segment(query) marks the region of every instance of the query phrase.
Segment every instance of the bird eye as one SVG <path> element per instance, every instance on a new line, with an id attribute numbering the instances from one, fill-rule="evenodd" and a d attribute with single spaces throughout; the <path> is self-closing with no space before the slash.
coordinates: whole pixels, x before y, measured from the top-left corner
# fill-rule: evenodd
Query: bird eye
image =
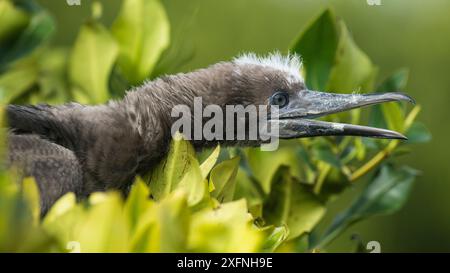
<path id="1" fill-rule="evenodd" d="M 272 105 L 276 105 L 281 108 L 285 106 L 289 103 L 289 97 L 287 93 L 285 92 L 278 92 L 274 94 L 273 94 L 271 98 L 271 103 Z"/>

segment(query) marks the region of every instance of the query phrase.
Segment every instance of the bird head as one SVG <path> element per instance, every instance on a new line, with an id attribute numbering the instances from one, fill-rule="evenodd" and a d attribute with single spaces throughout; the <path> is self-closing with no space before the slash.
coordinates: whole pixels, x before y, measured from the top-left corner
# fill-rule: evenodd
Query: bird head
<path id="1" fill-rule="evenodd" d="M 407 139 L 403 134 L 389 130 L 365 126 L 322 121 L 316 119 L 324 116 L 366 106 L 394 101 L 406 101 L 414 104 L 414 99 L 404 93 L 396 92 L 361 94 L 354 93 L 346 94 L 331 93 L 309 90 L 305 84 L 304 80 L 300 73 L 301 63 L 299 56 L 295 55 L 283 56 L 277 52 L 266 57 L 259 57 L 254 54 L 246 54 L 234 59 L 228 69 L 232 70 L 230 78 L 231 85 L 227 87 L 233 92 L 228 92 L 227 103 L 247 105 L 252 104 L 270 107 L 277 106 L 279 114 L 270 116 L 268 123 L 279 127 L 278 137 L 284 139 L 321 136 L 357 136 L 393 139 Z"/>

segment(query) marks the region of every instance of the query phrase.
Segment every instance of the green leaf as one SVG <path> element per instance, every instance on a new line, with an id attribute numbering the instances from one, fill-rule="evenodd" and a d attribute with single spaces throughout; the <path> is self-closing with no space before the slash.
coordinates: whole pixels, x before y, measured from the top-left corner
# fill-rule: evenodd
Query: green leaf
<path id="1" fill-rule="evenodd" d="M 214 167 L 211 172 L 210 179 L 211 184 L 213 184 L 215 189 L 211 195 L 221 202 L 228 202 L 232 200 L 234 195 L 236 184 L 236 176 L 239 166 L 240 157 L 235 157 L 228 160 L 223 161 Z"/>
<path id="2" fill-rule="evenodd" d="M 207 197 L 209 192 L 208 183 L 204 176 L 203 176 L 198 162 L 196 158 L 190 155 L 188 159 L 190 161 L 189 165 L 190 165 L 189 171 L 185 174 L 183 178 L 177 186 L 176 189 L 178 190 L 182 190 L 187 193 L 188 206 L 192 206 L 197 205 Z"/>
<path id="3" fill-rule="evenodd" d="M 377 88 L 376 92 L 384 92 L 401 91 L 405 89 L 408 80 L 409 72 L 407 69 L 400 69 L 384 80 Z M 382 110 L 381 105 L 377 105 L 372 107 L 369 121 L 369 125 L 375 127 L 380 128 L 384 128 L 388 127 L 387 122 L 384 115 L 389 115 L 390 109 Z M 392 112 L 399 113 L 400 109 L 394 109 Z M 390 108 L 396 108 L 401 107 L 397 104 L 399 106 L 390 106 Z M 391 123 L 396 123 L 392 121 L 391 121 Z M 391 125 L 395 126 L 394 124 Z"/>
<path id="4" fill-rule="evenodd" d="M 320 90 L 330 90 L 336 92 L 349 92 L 362 89 L 363 90 L 371 89 L 376 73 L 377 72 L 367 55 L 358 48 L 351 37 L 345 25 L 342 21 L 337 21 L 333 13 L 329 10 L 325 10 L 303 33 L 291 49 L 302 56 L 306 72 L 306 83 L 309 88 Z"/>
<path id="5" fill-rule="evenodd" d="M 309 233 L 305 233 L 293 239 L 288 241 L 284 241 L 275 251 L 279 253 L 305 253 L 309 251 Z"/>
<path id="6" fill-rule="evenodd" d="M 408 81 L 409 75 L 409 70 L 407 69 L 399 69 L 386 79 L 378 86 L 377 91 L 378 92 L 388 92 L 401 91 L 405 89 Z"/>
<path id="7" fill-rule="evenodd" d="M 64 48 L 51 48 L 46 50 L 40 55 L 38 57 L 39 77 L 38 81 L 39 87 L 37 91 L 38 99 L 37 103 L 61 104 L 67 102 L 70 97 L 70 89 L 66 73 L 68 61 L 67 60 L 68 50 Z"/>
<path id="8" fill-rule="evenodd" d="M 220 146 L 217 146 L 214 150 L 209 156 L 208 158 L 204 160 L 200 166 L 201 172 L 203 177 L 206 178 L 211 170 L 214 166 L 217 161 L 218 158 L 220 153 Z"/>
<path id="9" fill-rule="evenodd" d="M 28 24 L 30 20 L 30 16 L 24 11 L 14 6 L 12 2 L 8 0 L 0 1 L 0 22 L 2 22 L 2 26 L 0 29 L 0 41 L 3 45 L 10 37 L 17 33 L 20 33 Z"/>
<path id="10" fill-rule="evenodd" d="M 82 25 L 69 60 L 69 77 L 79 96 L 84 96 L 89 99 L 89 103 L 103 103 L 109 99 L 108 84 L 110 74 L 118 53 L 118 47 L 115 41 L 107 30 L 101 24 L 94 22 L 90 22 Z"/>
<path id="11" fill-rule="evenodd" d="M 158 62 L 152 71 L 151 78 L 155 78 L 165 74 L 171 74 L 180 70 L 181 66 L 188 64 L 195 56 L 197 46 L 196 41 L 192 38 L 195 33 L 199 8 L 193 6 L 193 12 L 184 12 L 181 18 L 177 18 L 178 22 L 171 36 L 170 46 L 162 53 Z"/>
<path id="12" fill-rule="evenodd" d="M 5 103 L 10 103 L 19 97 L 23 95 L 35 84 L 38 79 L 38 72 L 36 68 L 30 65 L 20 67 L 13 69 L 9 70 L 5 73 L 0 76 L 0 93 L 2 97 L 2 101 Z"/>
<path id="13" fill-rule="evenodd" d="M 120 53 L 118 61 L 123 73 L 131 84 L 137 84 L 149 77 L 157 62 L 162 52 L 168 47 L 170 38 L 170 31 L 168 19 L 163 6 L 158 0 L 124 0 L 118 16 L 112 27 L 112 31 L 120 46 Z"/>
<path id="14" fill-rule="evenodd" d="M 404 131 L 404 124 L 405 116 L 404 112 L 399 103 L 395 102 L 392 102 L 381 105 L 381 107 L 384 117 L 386 123 L 388 128 L 395 131 L 402 132 Z"/>
<path id="15" fill-rule="evenodd" d="M 39 46 L 51 36 L 55 29 L 55 23 L 52 17 L 45 11 L 36 5 L 33 6 L 36 6 L 32 15 L 31 20 L 28 25 L 14 41 L 1 46 L 0 47 L 0 71 L 4 69 L 10 63 L 26 55 Z"/>
<path id="16" fill-rule="evenodd" d="M 0 252 L 49 252 L 53 248 L 54 252 L 59 250 L 53 237 L 48 234 L 38 225 L 39 208 L 38 201 L 38 191 L 36 185 L 29 179 L 25 180 L 24 186 L 20 190 L 18 177 L 11 172 L 7 172 L 1 169 L 0 174 Z"/>
<path id="17" fill-rule="evenodd" d="M 71 89 L 71 93 L 75 101 L 82 104 L 92 104 L 94 100 L 82 89 L 75 86 L 72 86 Z"/>
<path id="18" fill-rule="evenodd" d="M 81 252 L 126 252 L 129 248 L 129 228 L 127 219 L 122 209 L 123 203 L 120 194 L 115 192 L 111 192 L 109 193 L 95 193 L 90 196 L 91 207 L 88 211 L 84 219 L 79 223 L 73 238 L 74 241 L 79 243 Z"/>
<path id="19" fill-rule="evenodd" d="M 166 196 L 174 189 L 191 167 L 191 162 L 190 158 L 195 157 L 195 151 L 190 142 L 182 138 L 181 134 L 178 133 L 172 140 L 167 157 L 159 163 L 157 167 L 152 171 L 149 183 L 151 192 L 153 197 L 158 200 Z"/>
<path id="20" fill-rule="evenodd" d="M 289 231 L 288 240 L 295 238 L 306 232 L 310 232 L 324 215 L 325 211 L 325 206 L 310 189 L 296 181 L 289 173 L 289 167 L 281 166 L 275 175 L 272 182 L 272 189 L 269 196 L 264 203 L 263 214 L 263 218 L 268 224 L 272 224 L 276 226 L 286 225 Z"/>
<path id="21" fill-rule="evenodd" d="M 200 252 L 255 252 L 260 250 L 263 242 L 263 233 L 252 226 L 252 218 L 248 211 L 245 200 L 241 200 L 225 203 L 220 206 L 216 209 L 206 209 L 198 212 L 193 215 L 190 227 L 191 233 L 188 240 L 188 247 L 189 251 Z"/>
<path id="22" fill-rule="evenodd" d="M 28 177 L 23 180 L 22 189 L 24 197 L 30 208 L 34 223 L 37 225 L 39 223 L 40 217 L 40 203 L 39 190 L 36 183 L 34 178 L 32 177 Z"/>
<path id="23" fill-rule="evenodd" d="M 138 178 L 133 184 L 124 206 L 124 210 L 130 222 L 131 231 L 135 230 L 139 224 L 140 220 L 143 216 L 151 208 L 153 204 L 150 200 L 150 192 L 148 186 L 143 182 L 141 178 Z"/>
<path id="24" fill-rule="evenodd" d="M 373 65 L 368 56 L 356 45 L 343 21 L 338 21 L 337 26 L 339 34 L 339 41 L 337 49 L 333 68 L 330 74 L 330 78 L 326 89 L 336 92 L 346 92 L 346 93 L 354 91 L 371 91 L 377 70 Z"/>
<path id="25" fill-rule="evenodd" d="M 295 249 L 294 247 L 295 252 L 300 253 L 306 253 L 309 249 L 309 233 L 304 233 L 306 234 L 303 234 L 294 240 L 293 239 L 294 245 Z"/>
<path id="26" fill-rule="evenodd" d="M 62 249 L 66 251 L 72 251 L 75 249 L 68 249 L 68 243 L 76 241 L 80 228 L 86 220 L 88 214 L 82 204 L 77 204 L 75 194 L 69 193 L 59 199 L 52 207 L 43 220 L 42 225 L 45 231 L 57 238 L 60 243 Z M 83 251 L 83 249 L 76 249 L 76 251 Z"/>
<path id="27" fill-rule="evenodd" d="M 313 150 L 313 154 L 315 158 L 328 164 L 338 169 L 341 168 L 342 164 L 341 165 L 340 158 L 335 154 L 334 154 L 329 145 L 319 145 L 321 146 L 316 146 Z"/>
<path id="28" fill-rule="evenodd" d="M 397 211 L 403 206 L 407 199 L 411 190 L 414 180 L 418 172 L 407 167 L 403 167 L 397 170 L 389 166 L 383 166 L 377 176 L 368 184 L 359 197 L 350 207 L 336 217 L 328 230 L 327 230 L 319 243 L 319 246 L 324 246 L 330 242 L 347 228 L 351 225 L 359 221 L 375 215 L 384 214 L 389 214 Z"/>
<path id="29" fill-rule="evenodd" d="M 405 116 L 404 109 L 402 108 L 400 103 L 392 102 L 394 103 L 387 103 L 379 106 L 375 109 L 380 109 L 383 114 L 383 122 L 379 125 L 386 125 L 389 129 L 401 132 L 403 132 L 404 128 L 404 122 Z M 377 88 L 377 92 L 383 92 L 402 91 L 406 86 L 408 79 L 409 71 L 405 69 L 402 69 L 397 71 L 389 77 Z"/>
<path id="30" fill-rule="evenodd" d="M 262 216 L 260 213 L 263 202 L 264 196 L 264 192 L 260 184 L 251 177 L 244 171 L 241 166 L 238 170 L 236 177 L 236 182 L 235 199 L 240 199 L 245 198 L 248 204 L 250 211 L 255 218 Z"/>
<path id="31" fill-rule="evenodd" d="M 159 218 L 158 223 L 160 231 L 159 241 L 160 247 L 159 252 L 176 252 L 185 251 L 188 238 L 188 232 L 190 220 L 190 217 L 186 199 L 184 195 L 175 194 L 171 197 L 161 203 L 158 214 Z"/>
<path id="32" fill-rule="evenodd" d="M 338 41 L 338 34 L 334 14 L 327 8 L 316 20 L 310 24 L 297 40 L 291 48 L 291 50 L 301 55 L 306 71 L 306 84 L 309 88 L 317 90 L 325 90 L 334 62 Z"/>
<path id="33" fill-rule="evenodd" d="M 406 135 L 408 138 L 407 142 L 410 143 L 423 143 L 431 141 L 432 137 L 431 133 L 430 132 L 423 123 L 419 122 L 414 122 L 407 132 Z"/>
<path id="34" fill-rule="evenodd" d="M 53 205 L 45 216 L 44 221 L 43 219 L 44 224 L 46 223 L 50 223 L 56 221 L 57 218 L 71 210 L 76 206 L 76 198 L 75 193 L 71 192 L 64 195 L 57 200 Z"/>
<path id="35" fill-rule="evenodd" d="M 367 244 L 366 242 L 365 244 L 358 234 L 353 234 L 351 237 L 352 242 L 353 240 L 352 244 L 354 244 L 353 248 L 354 250 L 350 253 L 369 253 L 366 248 Z"/>
<path id="36" fill-rule="evenodd" d="M 278 149 L 276 153 L 262 151 L 258 148 L 253 148 L 249 149 L 247 155 L 248 163 L 254 176 L 260 183 L 265 193 L 269 193 L 271 185 L 272 178 L 275 173 L 281 165 L 285 165 L 290 167 L 292 172 L 296 177 L 300 177 L 300 168 L 299 159 L 296 154 L 292 152 L 292 148 L 287 147 L 283 147 Z"/>
<path id="37" fill-rule="evenodd" d="M 275 227 L 269 235 L 265 240 L 262 250 L 264 252 L 274 252 L 287 238 L 289 233 L 288 229 L 284 226 L 279 226 L 281 227 Z"/>
<path id="38" fill-rule="evenodd" d="M 178 191 L 172 193 L 158 204 L 152 209 L 146 213 L 146 216 L 149 220 L 146 225 L 141 225 L 139 231 L 135 233 L 135 238 L 133 239 L 134 245 L 132 249 L 133 252 L 185 252 L 187 247 L 188 233 L 190 221 L 190 216 L 185 193 Z"/>

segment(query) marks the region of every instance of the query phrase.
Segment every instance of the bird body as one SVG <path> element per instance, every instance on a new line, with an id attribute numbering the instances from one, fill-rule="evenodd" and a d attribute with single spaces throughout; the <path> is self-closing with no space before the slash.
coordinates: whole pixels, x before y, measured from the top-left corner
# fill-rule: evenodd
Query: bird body
<path id="1" fill-rule="evenodd" d="M 81 199 L 93 192 L 115 189 L 126 193 L 136 175 L 146 173 L 161 160 L 168 150 L 170 139 L 170 111 L 173 106 L 180 103 L 188 103 L 195 96 L 200 95 L 208 88 L 213 88 L 214 77 L 207 75 L 210 71 L 201 70 L 193 73 L 162 77 L 128 92 L 122 100 L 111 101 L 103 105 L 84 105 L 72 103 L 57 106 L 43 105 L 9 105 L 7 109 L 8 123 L 10 127 L 8 157 L 9 165 L 17 165 L 22 169 L 25 176 L 35 176 L 41 195 L 41 206 L 43 213 L 64 193 L 73 192 Z M 215 68 L 220 71 L 224 65 L 219 65 Z"/>
<path id="2" fill-rule="evenodd" d="M 125 192 L 135 176 L 142 170 L 147 169 L 163 156 L 165 150 L 162 146 L 150 152 L 137 130 L 133 128 L 123 110 L 112 105 L 88 106 L 73 104 L 59 106 L 8 106 L 9 121 L 13 130 L 9 136 L 9 162 L 23 166 L 24 175 L 34 176 L 37 180 L 40 192 L 44 193 L 40 203 L 44 211 L 63 194 L 72 191 L 80 198 L 86 197 L 90 192 L 117 189 Z M 43 162 L 54 164 L 52 168 L 45 166 Z"/>
<path id="3" fill-rule="evenodd" d="M 404 94 L 395 93 L 384 95 L 339 95 L 307 90 L 299 71 L 300 63 L 298 56 L 282 56 L 276 53 L 262 59 L 250 53 L 228 62 L 223 62 L 192 72 L 160 77 L 128 92 L 123 99 L 109 102 L 103 105 L 84 105 L 72 103 L 57 106 L 43 105 L 8 105 L 7 110 L 8 123 L 10 127 L 8 157 L 9 165 L 19 165 L 25 175 L 35 176 L 41 195 L 41 205 L 43 215 L 59 197 L 68 192 L 73 192 L 81 199 L 96 191 L 116 189 L 126 193 L 135 176 L 149 172 L 167 153 L 171 137 L 171 126 L 174 121 L 170 111 L 177 105 L 186 105 L 191 108 L 194 98 L 201 97 L 204 105 L 215 104 L 224 109 L 226 105 L 255 105 L 280 106 L 280 118 L 272 117 L 272 122 L 279 124 L 281 138 L 289 138 L 328 135 L 357 135 L 373 137 L 404 138 L 400 134 L 386 130 L 355 125 L 337 124 L 315 121 L 310 118 L 380 102 L 398 100 L 412 100 Z M 192 142 L 196 148 L 210 147 L 217 144 L 236 145 L 239 141 L 200 140 Z M 260 141 L 243 141 L 244 145 L 259 145 Z"/>

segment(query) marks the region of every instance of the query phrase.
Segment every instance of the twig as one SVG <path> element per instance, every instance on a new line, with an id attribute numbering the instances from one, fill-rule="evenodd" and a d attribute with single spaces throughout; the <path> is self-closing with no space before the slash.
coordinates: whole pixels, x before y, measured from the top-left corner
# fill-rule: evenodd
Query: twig
<path id="1" fill-rule="evenodd" d="M 350 181 L 352 182 L 358 179 L 366 174 L 373 169 L 386 158 L 391 154 L 394 149 L 401 143 L 397 140 L 393 140 L 387 145 L 385 149 L 384 149 L 378 153 L 370 160 L 365 164 L 355 171 L 350 177 Z M 417 104 L 411 111 L 408 115 L 405 120 L 404 127 L 404 132 L 406 132 L 411 126 L 422 108 Z"/>

